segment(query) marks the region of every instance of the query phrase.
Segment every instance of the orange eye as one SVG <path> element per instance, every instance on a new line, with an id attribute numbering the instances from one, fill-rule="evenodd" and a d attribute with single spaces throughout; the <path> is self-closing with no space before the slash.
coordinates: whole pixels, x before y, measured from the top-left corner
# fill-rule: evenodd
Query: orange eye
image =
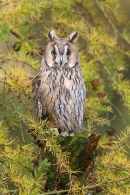
<path id="1" fill-rule="evenodd" d="M 71 51 L 69 49 L 67 52 L 67 56 L 70 56 L 71 55 Z"/>
<path id="2" fill-rule="evenodd" d="M 50 53 L 54 56 L 57 54 L 55 53 L 57 52 L 53 51 Z"/>

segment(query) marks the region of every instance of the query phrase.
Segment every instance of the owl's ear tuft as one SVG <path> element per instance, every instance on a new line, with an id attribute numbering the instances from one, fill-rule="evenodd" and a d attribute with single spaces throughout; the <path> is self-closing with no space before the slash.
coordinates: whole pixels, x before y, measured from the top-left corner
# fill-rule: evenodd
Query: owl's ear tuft
<path id="1" fill-rule="evenodd" d="M 71 42 L 76 43 L 76 42 L 78 38 L 78 33 L 74 31 L 74 32 L 71 33 L 67 38 L 68 41 Z"/>
<path id="2" fill-rule="evenodd" d="M 49 30 L 48 37 L 50 40 L 51 41 L 52 41 L 57 37 L 55 33 L 55 30 L 51 30 L 50 32 Z"/>

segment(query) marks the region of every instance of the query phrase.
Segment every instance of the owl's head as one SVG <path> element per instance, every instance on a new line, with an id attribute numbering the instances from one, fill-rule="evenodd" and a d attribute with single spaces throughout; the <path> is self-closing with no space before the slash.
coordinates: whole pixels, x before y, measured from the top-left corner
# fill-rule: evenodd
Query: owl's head
<path id="1" fill-rule="evenodd" d="M 73 32 L 66 38 L 60 38 L 56 35 L 54 30 L 51 30 L 48 34 L 50 41 L 46 48 L 45 53 L 45 60 L 48 66 L 51 67 L 55 67 L 59 66 L 61 68 L 67 65 L 70 68 L 74 67 L 76 63 L 77 63 L 79 59 L 78 58 L 78 54 L 77 49 L 75 43 L 76 42 L 78 37 L 78 33 L 77 32 Z"/>

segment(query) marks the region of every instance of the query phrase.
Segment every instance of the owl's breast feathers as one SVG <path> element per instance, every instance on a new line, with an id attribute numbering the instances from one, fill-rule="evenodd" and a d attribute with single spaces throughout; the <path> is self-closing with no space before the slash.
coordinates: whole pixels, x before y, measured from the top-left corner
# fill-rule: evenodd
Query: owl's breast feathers
<path id="1" fill-rule="evenodd" d="M 48 119 L 50 123 L 50 127 L 57 128 L 61 130 L 61 132 L 67 132 L 71 134 L 72 133 L 81 131 L 83 119 L 84 106 L 85 102 L 86 91 L 83 79 L 79 68 L 75 69 L 75 68 L 62 69 L 55 68 L 45 71 L 41 70 L 36 76 L 33 80 L 32 85 L 33 85 L 33 89 L 35 104 L 37 112 L 37 116 L 38 115 L 42 118 L 48 118 Z"/>

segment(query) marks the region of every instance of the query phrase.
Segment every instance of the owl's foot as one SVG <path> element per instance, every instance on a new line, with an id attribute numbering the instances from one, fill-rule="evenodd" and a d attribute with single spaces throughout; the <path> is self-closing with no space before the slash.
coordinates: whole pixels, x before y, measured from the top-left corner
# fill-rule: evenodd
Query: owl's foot
<path id="1" fill-rule="evenodd" d="M 63 132 L 59 135 L 64 136 L 74 136 L 74 133 L 70 133 L 70 134 L 67 132 Z"/>
<path id="2" fill-rule="evenodd" d="M 55 132 L 57 136 L 66 136 L 64 137 L 69 136 L 74 136 L 74 133 L 63 132 L 62 133 L 60 129 L 56 128 L 51 128 L 51 132 Z"/>
<path id="3" fill-rule="evenodd" d="M 58 135 L 60 134 L 58 128 L 51 128 L 51 132 L 55 132 L 56 136 L 60 136 Z"/>

